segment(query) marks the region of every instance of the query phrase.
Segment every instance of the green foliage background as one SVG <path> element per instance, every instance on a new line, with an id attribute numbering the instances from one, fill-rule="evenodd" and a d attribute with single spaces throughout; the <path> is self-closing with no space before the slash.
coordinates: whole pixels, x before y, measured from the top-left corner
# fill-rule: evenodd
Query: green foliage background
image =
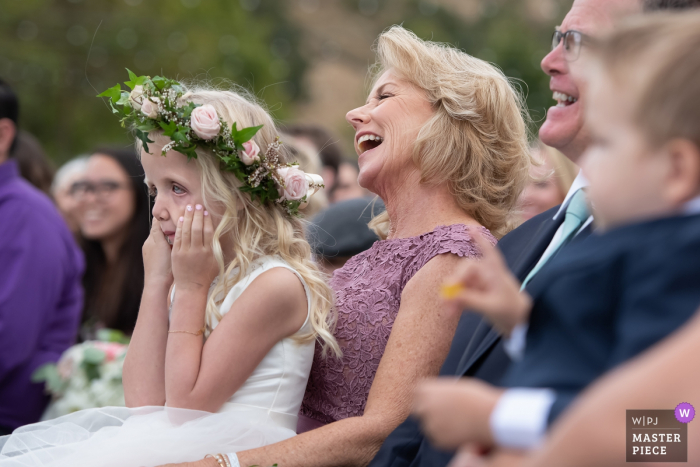
<path id="1" fill-rule="evenodd" d="M 481 0 L 481 14 L 470 20 L 459 18 L 438 0 L 42 0 L 0 0 L 0 76 L 15 88 L 21 99 L 21 126 L 37 136 L 57 164 L 97 146 L 107 144 L 131 144 L 131 139 L 119 126 L 106 105 L 93 96 L 123 79 L 127 66 L 138 74 L 161 75 L 181 79 L 206 79 L 215 84 L 226 78 L 246 87 L 266 102 L 277 118 L 294 121 L 294 104 L 305 101 L 304 77 L 310 61 L 318 58 L 301 48 L 304 24 L 292 19 L 292 9 L 311 4 L 326 6 L 326 1 L 347 10 L 348 21 L 371 22 L 377 34 L 392 24 L 402 23 L 421 37 L 451 43 L 476 56 L 495 63 L 509 76 L 520 79 L 535 124 L 544 118 L 544 109 L 552 103 L 547 78 L 539 68 L 539 61 L 547 52 L 552 31 L 570 5 L 571 0 L 540 0 L 556 7 L 556 13 L 545 20 L 534 20 L 528 16 L 525 5 L 538 0 Z"/>

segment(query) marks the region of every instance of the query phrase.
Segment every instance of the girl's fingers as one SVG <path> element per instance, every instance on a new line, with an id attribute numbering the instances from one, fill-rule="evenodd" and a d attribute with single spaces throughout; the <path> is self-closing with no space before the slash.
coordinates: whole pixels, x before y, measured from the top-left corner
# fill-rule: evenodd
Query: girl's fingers
<path id="1" fill-rule="evenodd" d="M 211 217 L 208 212 L 209 211 L 204 210 L 204 226 L 203 235 L 204 247 L 209 249 L 212 248 L 213 239 L 214 233 L 213 223 Z"/>
<path id="2" fill-rule="evenodd" d="M 152 223 L 151 232 L 151 236 L 156 244 L 168 243 L 164 236 L 159 222 L 156 218 L 153 218 Z"/>
<path id="3" fill-rule="evenodd" d="M 179 250 L 182 243 L 182 236 L 184 217 L 180 217 L 178 220 L 176 227 L 175 237 L 173 243 L 173 251 L 175 251 Z"/>
<path id="4" fill-rule="evenodd" d="M 185 212 L 183 217 L 184 217 L 182 224 L 182 241 L 181 248 L 189 249 L 191 245 L 191 235 L 192 223 L 194 215 L 194 211 L 193 206 L 187 205 Z"/>
<path id="5" fill-rule="evenodd" d="M 204 243 L 203 238 L 203 209 L 202 205 L 197 204 L 195 207 L 193 218 L 191 226 L 191 248 L 199 248 L 203 247 Z"/>

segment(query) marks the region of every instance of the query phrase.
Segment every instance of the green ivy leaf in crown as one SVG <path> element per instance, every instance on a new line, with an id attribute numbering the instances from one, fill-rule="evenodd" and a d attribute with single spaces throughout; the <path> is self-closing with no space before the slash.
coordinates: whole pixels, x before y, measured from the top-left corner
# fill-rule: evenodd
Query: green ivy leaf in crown
<path id="1" fill-rule="evenodd" d="M 107 97 L 112 111 L 121 117 L 120 124 L 125 128 L 128 124 L 142 143 L 145 150 L 150 153 L 148 143 L 155 143 L 147 137 L 153 130 L 160 130 L 172 141 L 162 148 L 162 156 L 171 150 L 178 151 L 190 159 L 197 158 L 196 147 L 206 148 L 220 159 L 222 170 L 233 172 L 243 185 L 240 189 L 262 204 L 275 202 L 282 205 L 291 216 L 299 216 L 299 208 L 307 202 L 308 192 L 300 199 L 288 199 L 279 193 L 285 189 L 285 179 L 277 171 L 285 167 L 295 167 L 299 164 L 280 164 L 280 139 L 269 145 L 264 153 L 251 141 L 263 125 L 238 129 L 235 121 L 230 128 L 216 113 L 212 106 L 188 102 L 184 87 L 177 81 L 162 77 L 137 76 L 128 68 L 129 80 L 124 83 L 130 91 L 123 90 L 119 83 L 96 96 Z M 193 125 L 193 113 L 200 113 L 206 121 L 204 128 Z M 315 182 L 309 186 L 317 190 L 324 185 Z"/>

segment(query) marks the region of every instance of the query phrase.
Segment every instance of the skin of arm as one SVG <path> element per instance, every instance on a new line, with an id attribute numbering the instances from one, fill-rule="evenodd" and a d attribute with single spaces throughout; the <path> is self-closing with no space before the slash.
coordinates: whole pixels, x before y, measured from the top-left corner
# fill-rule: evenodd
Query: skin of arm
<path id="1" fill-rule="evenodd" d="M 125 360 L 123 370 L 123 382 L 127 407 L 152 406 L 163 406 L 165 402 L 165 351 L 168 334 L 168 294 L 173 281 L 170 262 L 171 249 L 162 233 L 158 219 L 154 217 L 150 234 L 143 247 L 144 266 L 145 270 L 144 290 L 136 324 Z"/>
<path id="2" fill-rule="evenodd" d="M 449 350 L 459 317 L 445 312 L 439 297 L 439 286 L 445 278 L 458 264 L 459 258 L 453 255 L 439 255 L 426 264 L 408 283 L 402 294 L 402 303 L 371 389 L 363 416 L 344 419 L 273 445 L 238 453 L 241 466 L 282 464 L 289 467 L 335 466 L 348 465 L 359 466 L 368 464 L 378 450 L 386 436 L 407 417 L 410 411 L 414 388 L 421 379 L 437 374 Z M 215 461 L 204 459 L 195 465 L 215 467 Z"/>

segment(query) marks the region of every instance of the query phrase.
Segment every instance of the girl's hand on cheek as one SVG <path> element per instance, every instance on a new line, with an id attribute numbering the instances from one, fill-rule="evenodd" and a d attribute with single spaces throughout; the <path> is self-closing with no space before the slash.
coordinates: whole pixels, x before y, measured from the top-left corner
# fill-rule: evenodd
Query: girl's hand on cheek
<path id="1" fill-rule="evenodd" d="M 150 234 L 142 248 L 142 252 L 144 263 L 145 282 L 155 281 L 169 288 L 173 281 L 171 265 L 171 249 L 161 229 L 160 224 L 157 218 L 153 218 Z"/>
<path id="2" fill-rule="evenodd" d="M 171 255 L 174 280 L 178 290 L 195 290 L 208 292 L 210 285 L 219 272 L 218 265 L 215 259 L 212 248 L 213 236 L 214 231 L 211 217 L 200 204 L 194 207 L 187 206 L 184 216 L 178 220 L 176 233 Z"/>

